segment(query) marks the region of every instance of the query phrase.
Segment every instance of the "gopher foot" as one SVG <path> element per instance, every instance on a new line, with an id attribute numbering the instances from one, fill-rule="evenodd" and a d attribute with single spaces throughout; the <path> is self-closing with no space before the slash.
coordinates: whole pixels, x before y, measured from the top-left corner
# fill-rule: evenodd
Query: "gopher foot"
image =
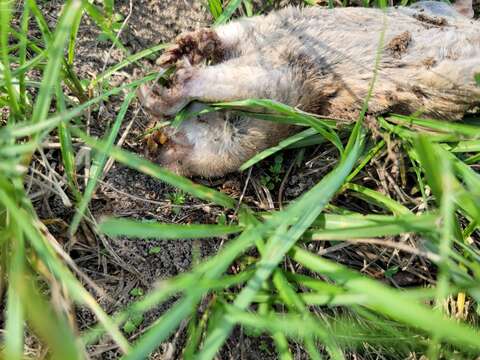
<path id="1" fill-rule="evenodd" d="M 157 61 L 156 64 L 163 67 L 175 64 L 178 61 L 186 57 L 191 64 L 194 65 L 198 64 L 205 60 L 210 59 L 216 60 L 222 57 L 223 52 L 220 39 L 214 30 L 205 28 L 196 31 L 184 33 L 180 35 L 176 38 L 175 43 L 164 52 Z"/>
<path id="2" fill-rule="evenodd" d="M 174 115 L 184 107 L 192 100 L 188 95 L 187 83 L 194 76 L 194 68 L 182 62 L 182 66 L 176 71 L 173 78 L 171 87 L 167 88 L 159 84 L 156 84 L 151 87 L 144 84 L 140 86 L 138 90 L 138 96 L 142 104 L 148 112 L 155 116 L 161 117 Z"/>

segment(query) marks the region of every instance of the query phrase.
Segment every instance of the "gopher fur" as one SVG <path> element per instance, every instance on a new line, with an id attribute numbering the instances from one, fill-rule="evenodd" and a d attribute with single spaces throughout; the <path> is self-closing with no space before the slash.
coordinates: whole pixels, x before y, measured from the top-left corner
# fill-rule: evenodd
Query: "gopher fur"
<path id="1" fill-rule="evenodd" d="M 266 15 L 232 21 L 228 24 L 181 35 L 159 60 L 161 66 L 178 65 L 170 87 L 142 87 L 138 93 L 145 107 L 155 117 L 171 116 L 195 100 L 203 102 L 218 102 L 257 98 L 272 99 L 314 114 L 350 121 L 357 119 L 372 80 L 380 35 L 384 31 L 383 48 L 373 93 L 368 105 L 368 112 L 374 115 L 388 112 L 415 114 L 448 120 L 458 120 L 467 112 L 480 104 L 480 88 L 475 84 L 474 75 L 480 72 L 480 23 L 465 16 L 446 4 L 435 2 L 423 2 L 411 7 L 390 8 L 384 11 L 371 8 L 347 8 L 325 9 L 316 7 L 300 8 L 289 7 Z M 240 165 L 259 151 L 271 146 L 292 133 L 292 126 L 244 117 L 225 111 L 196 116 L 184 121 L 178 129 L 165 129 L 168 140 L 153 156 L 158 162 L 183 175 L 219 176 L 238 169 Z M 192 103 L 193 110 L 201 105 Z"/>

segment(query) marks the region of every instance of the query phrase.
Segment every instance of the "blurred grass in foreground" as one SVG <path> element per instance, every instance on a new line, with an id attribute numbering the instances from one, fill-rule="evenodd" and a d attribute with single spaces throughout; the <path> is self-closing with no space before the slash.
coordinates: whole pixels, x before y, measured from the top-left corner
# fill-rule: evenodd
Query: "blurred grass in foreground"
<path id="1" fill-rule="evenodd" d="M 142 298 L 115 314 L 107 314 L 84 285 L 92 291 L 96 287 L 78 272 L 73 262 L 37 216 L 25 186 L 32 160 L 51 135 L 59 136 L 64 180 L 62 190 L 78 210 L 70 225 L 70 233 L 74 233 L 86 213 L 93 193 L 109 158 L 172 185 L 193 196 L 228 210 L 237 208 L 236 201 L 224 194 L 176 175 L 132 153 L 114 146 L 119 128 L 134 98 L 135 88 L 142 82 L 154 79 L 155 74 L 114 89 L 107 83 L 110 76 L 129 64 L 163 49 L 163 44 L 132 55 L 128 54 L 110 27 L 114 15 L 114 1 L 104 1 L 103 7 L 76 0 L 66 1 L 55 29 L 50 29 L 35 0 L 16 3 L 0 0 L 0 49 L 1 53 L 0 104 L 8 113 L 0 131 L 0 294 L 5 294 L 1 354 L 4 359 L 23 359 L 26 332 L 33 332 L 48 348 L 49 357 L 59 359 L 86 358 L 88 344 L 95 344 L 105 333 L 119 346 L 126 359 L 144 359 L 187 320 L 188 340 L 182 352 L 186 358 L 213 359 L 235 325 L 243 326 L 251 335 L 270 334 L 281 359 L 291 359 L 291 341 L 300 343 L 311 358 L 343 359 L 348 351 L 365 352 L 365 343 L 391 358 L 406 358 L 412 353 L 429 354 L 429 358 L 472 358 L 480 352 L 479 314 L 480 290 L 480 255 L 477 230 L 480 223 L 480 176 L 473 168 L 480 158 L 480 126 L 474 122 L 445 123 L 440 121 L 393 115 L 377 119 L 383 139 L 399 141 L 410 164 L 407 169 L 417 180 L 417 185 L 424 198 L 424 206 L 411 209 L 384 194 L 364 186 L 357 176 L 387 145 L 385 140 L 372 145 L 362 127 L 362 118 L 355 125 L 338 130 L 334 123 L 268 100 L 250 100 L 212 105 L 209 111 L 228 109 L 269 121 L 286 121 L 306 126 L 304 131 L 259 154 L 244 165 L 243 170 L 283 149 L 330 142 L 337 150 L 340 159 L 336 166 L 315 186 L 281 211 L 258 213 L 244 205 L 239 208 L 237 225 L 190 225 L 164 224 L 126 219 L 105 219 L 97 228 L 98 233 L 160 239 L 199 238 L 235 234 L 216 255 L 197 265 L 189 272 L 164 281 Z M 395 289 L 310 251 L 305 245 L 328 240 L 358 242 L 376 239 L 411 233 L 424 242 L 424 250 L 397 243 L 389 245 L 429 260 L 437 265 L 436 285 L 429 288 Z M 111 41 L 127 55 L 126 60 L 108 69 L 86 85 L 73 71 L 74 51 L 81 16 L 90 16 Z M 93 139 L 82 130 L 84 110 L 117 94 L 125 94 L 123 103 L 111 128 L 102 139 Z M 146 312 L 175 297 L 179 300 L 156 321 L 130 341 L 124 323 L 134 324 Z M 76 156 L 73 137 L 95 151 L 87 186 L 80 186 L 74 160 Z M 217 23 L 226 22 L 239 8 L 246 15 L 254 15 L 252 1 L 231 1 L 225 6 L 218 0 L 209 0 L 208 5 Z M 384 215 L 355 213 L 331 205 L 332 197 L 345 194 L 383 210 Z M 74 324 L 73 303 L 87 307 L 96 315 L 99 324 L 80 333 Z M 457 313 L 449 315 L 443 311 L 446 300 L 456 298 Z M 199 302 L 209 299 L 206 319 L 197 313 Z M 42 40 L 28 34 L 32 21 L 41 32 Z M 254 247 L 258 256 L 247 261 L 242 254 Z M 41 71 L 41 83 L 29 77 L 30 70 Z M 228 271 L 234 263 L 242 270 L 233 275 Z M 16 26 L 11 21 L 13 11 L 20 12 Z M 286 258 L 297 266 L 288 268 L 281 266 Z M 466 301 L 473 303 L 468 314 L 464 314 Z"/>

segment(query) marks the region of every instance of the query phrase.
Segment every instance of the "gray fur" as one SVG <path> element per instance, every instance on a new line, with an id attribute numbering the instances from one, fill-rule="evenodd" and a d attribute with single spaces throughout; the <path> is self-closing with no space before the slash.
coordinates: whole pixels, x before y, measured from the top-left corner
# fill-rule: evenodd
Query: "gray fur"
<path id="1" fill-rule="evenodd" d="M 149 94 L 150 89 L 144 88 L 139 92 L 146 107 L 154 116 L 171 115 L 193 100 L 205 102 L 231 101 L 252 98 L 267 98 L 279 101 L 306 111 L 341 120 L 353 121 L 357 118 L 372 79 L 380 35 L 385 28 L 384 44 L 378 75 L 368 110 L 370 114 L 379 114 L 391 111 L 406 114 L 415 113 L 447 120 L 459 120 L 466 112 L 480 104 L 480 88 L 475 84 L 474 75 L 480 72 L 480 24 L 460 14 L 454 8 L 439 3 L 425 2 L 409 8 L 401 7 L 383 10 L 368 8 L 338 8 L 330 10 L 316 7 L 301 9 L 291 7 L 263 16 L 242 19 L 210 30 L 202 30 L 181 38 L 163 58 L 163 64 L 177 63 L 180 68 L 170 89 L 156 88 L 157 95 Z M 156 155 L 159 162 L 184 175 L 219 176 L 237 169 L 245 161 L 256 153 L 274 144 L 294 131 L 288 126 L 247 118 L 233 122 L 227 118 L 232 115 L 222 112 L 186 119 L 178 132 L 167 130 L 170 141 Z M 213 57 L 218 63 L 208 66 L 202 65 L 202 60 Z"/>

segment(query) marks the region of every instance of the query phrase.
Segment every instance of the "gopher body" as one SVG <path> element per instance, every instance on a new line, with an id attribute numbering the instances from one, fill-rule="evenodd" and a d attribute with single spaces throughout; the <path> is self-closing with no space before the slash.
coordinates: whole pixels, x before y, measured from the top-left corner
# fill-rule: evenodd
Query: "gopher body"
<path id="1" fill-rule="evenodd" d="M 423 2 L 411 7 L 400 7 L 383 10 L 370 8 L 343 8 L 327 9 L 312 7 L 302 9 L 291 7 L 262 16 L 241 19 L 210 29 L 204 29 L 181 35 L 159 60 L 161 66 L 176 64 L 177 69 L 170 86 L 141 87 L 139 94 L 144 105 L 153 117 L 171 116 L 189 104 L 194 113 L 199 105 L 191 101 L 220 102 L 258 98 L 275 100 L 314 114 L 349 121 L 357 119 L 373 78 L 380 39 L 383 32 L 383 46 L 373 93 L 368 105 L 368 113 L 375 115 L 388 112 L 415 114 L 448 120 L 456 120 L 480 104 L 480 89 L 475 82 L 475 74 L 480 73 L 480 23 L 464 16 L 448 5 L 436 2 Z M 163 130 L 168 140 L 153 155 L 155 160 L 181 175 L 220 176 L 238 169 L 240 165 L 258 152 L 275 144 L 295 131 L 292 126 L 240 116 L 228 111 L 222 111 L 191 117 L 183 122 L 178 129 L 168 128 Z"/>

